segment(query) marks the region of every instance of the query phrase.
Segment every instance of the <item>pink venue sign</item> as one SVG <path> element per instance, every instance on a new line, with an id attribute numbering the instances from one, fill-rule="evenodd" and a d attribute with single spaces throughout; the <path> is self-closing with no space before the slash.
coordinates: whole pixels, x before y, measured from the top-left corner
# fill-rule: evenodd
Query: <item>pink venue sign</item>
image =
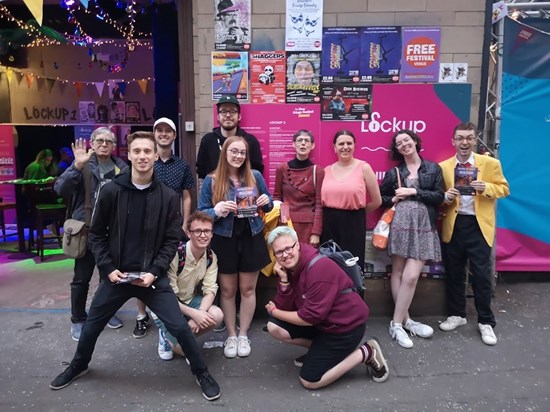
<path id="1" fill-rule="evenodd" d="M 356 138 L 355 157 L 366 161 L 371 164 L 379 180 L 383 179 L 385 172 L 394 165 L 390 160 L 388 147 L 393 133 L 400 129 L 411 129 L 418 133 L 422 140 L 423 151 L 421 155 L 428 160 L 440 161 L 453 155 L 454 151 L 451 144 L 452 130 L 461 120 L 469 119 L 471 85 L 458 84 L 374 84 L 373 88 L 372 101 L 372 115 L 370 121 L 320 121 L 320 106 L 316 104 L 279 104 L 242 105 L 242 127 L 257 137 L 261 145 L 265 167 L 264 176 L 269 188 L 273 189 L 275 169 L 278 165 L 293 158 L 292 136 L 298 129 L 307 129 L 313 132 L 316 145 L 312 157 L 315 162 L 323 167 L 337 161 L 332 142 L 334 134 L 341 129 L 351 130 Z"/>
<path id="2" fill-rule="evenodd" d="M 14 138 L 14 127 L 10 125 L 0 125 L 0 181 L 7 181 L 17 179 L 16 170 Z M 0 184 L 0 196 L 3 200 L 3 202 L 15 202 L 15 190 L 13 184 Z M 15 213 L 13 209 L 5 211 L 5 219 L 6 223 L 15 223 Z"/>

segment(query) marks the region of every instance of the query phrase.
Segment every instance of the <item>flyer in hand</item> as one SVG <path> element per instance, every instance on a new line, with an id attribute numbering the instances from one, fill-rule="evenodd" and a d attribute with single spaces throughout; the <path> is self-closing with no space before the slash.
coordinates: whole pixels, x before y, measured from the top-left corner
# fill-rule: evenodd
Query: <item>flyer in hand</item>
<path id="1" fill-rule="evenodd" d="M 460 165 L 457 165 L 455 169 L 455 188 L 459 191 L 461 195 L 467 195 L 472 196 L 476 195 L 476 190 L 471 186 L 471 182 L 477 180 L 478 169 L 475 167 L 468 167 Z"/>
<path id="2" fill-rule="evenodd" d="M 258 217 L 258 208 L 256 202 L 258 195 L 257 188 L 252 186 L 242 187 L 236 188 L 236 196 L 235 201 L 237 205 L 237 218 L 252 217 Z"/>

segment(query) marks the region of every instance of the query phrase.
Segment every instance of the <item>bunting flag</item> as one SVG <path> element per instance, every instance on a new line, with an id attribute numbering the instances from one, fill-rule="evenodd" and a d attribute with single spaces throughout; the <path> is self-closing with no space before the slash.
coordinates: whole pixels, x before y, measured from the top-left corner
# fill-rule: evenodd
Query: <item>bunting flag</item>
<path id="1" fill-rule="evenodd" d="M 99 96 L 100 97 L 102 96 L 105 84 L 105 81 L 101 81 L 103 82 L 95 82 L 95 86 Z"/>
<path id="2" fill-rule="evenodd" d="M 51 94 L 52 89 L 56 82 L 56 79 L 50 78 L 46 78 L 46 83 L 48 91 Z"/>
<path id="3" fill-rule="evenodd" d="M 137 80 L 137 82 L 143 94 L 146 95 L 146 92 L 148 84 L 148 80 L 146 79 L 140 79 L 142 80 Z"/>
<path id="4" fill-rule="evenodd" d="M 74 85 L 74 87 L 76 91 L 77 97 L 81 97 L 82 87 L 82 83 L 80 82 L 75 82 Z"/>
<path id="5" fill-rule="evenodd" d="M 119 82 L 115 83 L 119 86 L 120 91 L 122 95 L 123 96 L 124 96 L 126 92 L 126 88 L 127 84 L 124 82 Z"/>
<path id="6" fill-rule="evenodd" d="M 15 72 L 16 74 L 15 79 L 16 77 L 16 81 L 18 85 L 21 83 L 22 79 L 24 76 L 23 72 Z"/>
<path id="7" fill-rule="evenodd" d="M 87 0 L 80 0 L 80 3 L 85 7 L 83 8 L 88 9 L 88 5 L 89 1 Z"/>
<path id="8" fill-rule="evenodd" d="M 28 88 L 30 88 L 33 82 L 34 78 L 34 76 L 30 73 L 25 73 L 25 75 L 24 75 Z"/>
<path id="9" fill-rule="evenodd" d="M 6 71 L 6 75 L 9 83 L 10 82 L 11 82 L 13 78 L 13 70 L 8 68 Z"/>
<path id="10" fill-rule="evenodd" d="M 40 26 L 42 26 L 43 16 L 43 0 L 24 0 L 24 2 L 27 7 L 33 16 Z"/>

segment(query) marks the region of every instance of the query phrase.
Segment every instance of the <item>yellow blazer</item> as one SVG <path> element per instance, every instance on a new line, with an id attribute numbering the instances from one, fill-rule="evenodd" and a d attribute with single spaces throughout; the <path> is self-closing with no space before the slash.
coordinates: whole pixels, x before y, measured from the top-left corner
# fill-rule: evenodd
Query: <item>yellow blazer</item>
<path id="1" fill-rule="evenodd" d="M 483 155 L 474 154 L 474 163 L 478 170 L 477 180 L 486 182 L 486 188 L 482 193 L 478 193 L 474 198 L 474 205 L 475 215 L 483 235 L 489 246 L 493 246 L 495 235 L 496 222 L 495 209 L 496 199 L 505 197 L 510 194 L 509 185 L 503 174 L 500 161 L 489 156 Z M 445 243 L 449 243 L 451 239 L 458 210 L 460 197 L 456 197 L 452 203 L 443 205 L 442 240 Z M 445 191 L 454 186 L 454 170 L 457 162 L 455 156 L 439 163 L 442 169 Z"/>

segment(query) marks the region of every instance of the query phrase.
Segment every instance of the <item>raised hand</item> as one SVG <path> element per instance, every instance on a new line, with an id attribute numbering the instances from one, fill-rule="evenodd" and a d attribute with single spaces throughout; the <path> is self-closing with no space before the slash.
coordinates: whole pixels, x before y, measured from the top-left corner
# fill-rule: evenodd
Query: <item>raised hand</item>
<path id="1" fill-rule="evenodd" d="M 71 144 L 72 150 L 75 158 L 74 167 L 81 170 L 84 166 L 89 161 L 92 154 L 93 154 L 93 148 L 87 149 L 86 146 L 86 139 L 80 138 L 75 140 L 75 142 Z"/>

